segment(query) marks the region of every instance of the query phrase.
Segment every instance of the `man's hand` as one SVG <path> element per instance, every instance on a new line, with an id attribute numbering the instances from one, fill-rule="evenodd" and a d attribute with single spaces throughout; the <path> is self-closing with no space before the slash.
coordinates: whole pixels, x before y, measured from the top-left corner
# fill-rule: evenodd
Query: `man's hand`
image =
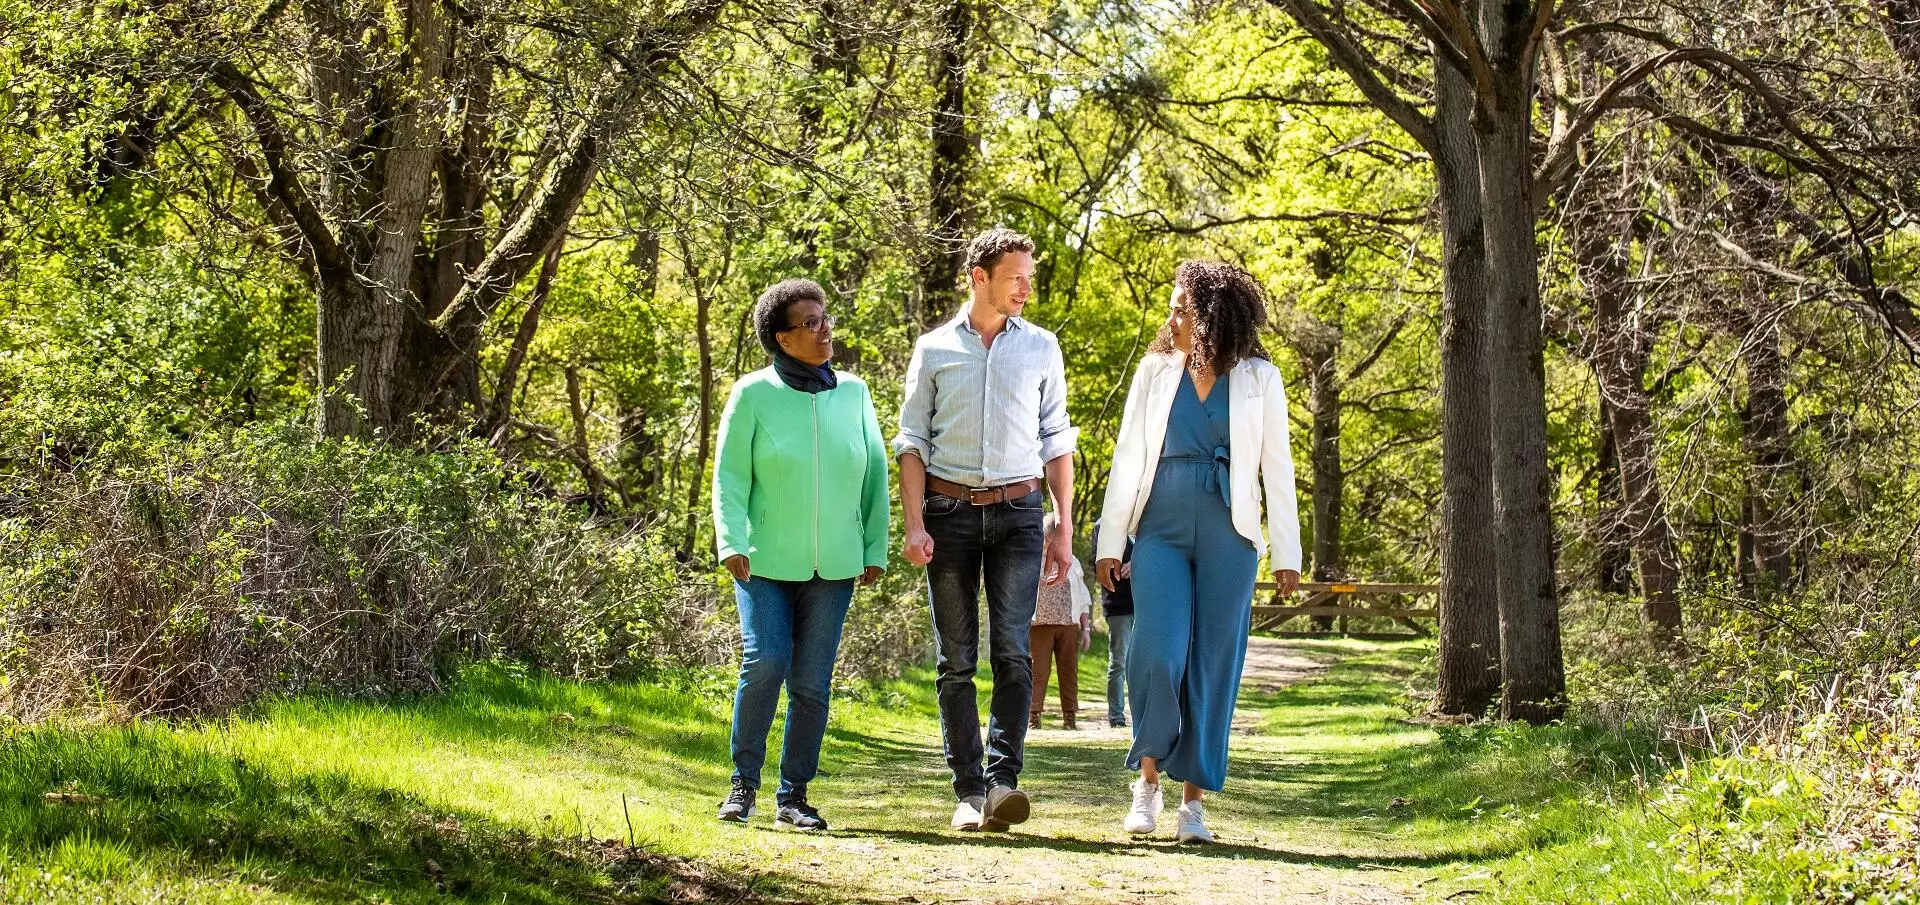
<path id="1" fill-rule="evenodd" d="M 883 567 L 875 565 L 870 565 L 865 567 L 864 571 L 858 580 L 858 584 L 863 587 L 873 585 L 884 573 Z"/>
<path id="2" fill-rule="evenodd" d="M 1291 595 L 1299 589 L 1300 573 L 1295 570 L 1277 570 L 1273 573 L 1280 595 Z"/>
<path id="3" fill-rule="evenodd" d="M 1119 577 L 1124 578 L 1130 571 L 1130 564 L 1122 565 L 1119 560 L 1109 558 L 1096 561 L 1096 578 L 1101 587 L 1110 592 L 1116 591 L 1116 572 L 1121 573 Z"/>
<path id="4" fill-rule="evenodd" d="M 751 575 L 748 557 L 743 554 L 736 554 L 724 559 L 723 564 L 736 580 L 743 582 L 748 581 Z"/>
<path id="5" fill-rule="evenodd" d="M 1043 583 L 1048 587 L 1056 586 L 1065 581 L 1070 572 L 1072 560 L 1072 535 L 1071 526 L 1064 523 L 1046 538 L 1043 550 Z"/>
<path id="6" fill-rule="evenodd" d="M 903 556 L 912 564 L 924 567 L 930 563 L 934 552 L 934 541 L 924 528 L 908 526 L 904 534 Z"/>

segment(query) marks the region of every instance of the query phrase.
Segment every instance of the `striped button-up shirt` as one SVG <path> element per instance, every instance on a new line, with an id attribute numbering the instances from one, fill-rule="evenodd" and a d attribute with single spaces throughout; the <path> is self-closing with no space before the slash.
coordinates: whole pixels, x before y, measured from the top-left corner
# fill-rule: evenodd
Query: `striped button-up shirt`
<path id="1" fill-rule="evenodd" d="M 1074 451 L 1078 431 L 1068 420 L 1063 358 L 1054 334 L 1019 318 L 1011 318 L 989 349 L 969 323 L 964 309 L 952 320 L 918 338 L 906 375 L 900 431 L 892 443 L 896 457 L 913 451 L 932 475 L 970 487 L 993 487 L 1044 475 L 1044 463 Z"/>

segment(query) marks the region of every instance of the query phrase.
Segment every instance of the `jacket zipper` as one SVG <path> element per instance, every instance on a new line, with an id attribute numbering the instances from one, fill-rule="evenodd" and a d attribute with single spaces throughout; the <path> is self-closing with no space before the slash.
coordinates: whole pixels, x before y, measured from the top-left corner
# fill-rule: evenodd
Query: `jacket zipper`
<path id="1" fill-rule="evenodd" d="M 819 393 L 810 394 L 814 476 L 814 492 L 813 559 L 814 573 L 818 575 L 820 565 L 819 542 L 820 529 L 819 522 L 819 513 L 821 502 L 821 481 L 817 402 Z"/>

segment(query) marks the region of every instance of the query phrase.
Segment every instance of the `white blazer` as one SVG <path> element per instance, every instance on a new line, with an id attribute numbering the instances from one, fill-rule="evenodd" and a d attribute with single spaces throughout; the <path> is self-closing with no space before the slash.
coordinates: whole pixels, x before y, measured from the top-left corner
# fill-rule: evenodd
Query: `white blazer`
<path id="1" fill-rule="evenodd" d="M 1260 525 L 1261 487 L 1264 483 L 1268 533 L 1272 540 L 1271 570 L 1300 570 L 1302 560 L 1294 471 L 1290 446 L 1288 409 L 1280 371 L 1265 359 L 1249 358 L 1234 367 L 1224 388 L 1229 392 L 1231 513 L 1235 529 L 1250 540 L 1262 555 L 1268 550 Z M 1134 534 L 1150 495 L 1164 443 L 1167 424 L 1185 366 L 1184 352 L 1148 354 L 1139 364 L 1129 390 L 1101 514 L 1096 559 L 1121 559 L 1127 539 Z M 1222 391 L 1218 382 L 1211 392 Z"/>

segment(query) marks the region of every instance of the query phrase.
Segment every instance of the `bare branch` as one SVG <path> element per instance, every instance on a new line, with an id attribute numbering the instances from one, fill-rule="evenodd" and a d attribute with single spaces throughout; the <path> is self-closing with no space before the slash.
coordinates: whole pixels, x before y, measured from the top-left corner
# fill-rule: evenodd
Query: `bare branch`
<path id="1" fill-rule="evenodd" d="M 1345 379 L 1347 383 L 1355 382 L 1377 363 L 1407 325 L 1411 318 L 1410 312 L 1403 312 L 1392 323 L 1389 328 L 1367 355 L 1350 369 Z"/>
<path id="2" fill-rule="evenodd" d="M 267 194 L 283 207 L 302 237 L 323 280 L 346 282 L 352 278 L 352 268 L 333 230 L 312 200 L 298 174 L 292 167 L 289 140 L 253 80 L 229 60 L 216 60 L 207 69 L 213 82 L 232 98 L 250 125 L 267 171 Z"/>
<path id="3" fill-rule="evenodd" d="M 1328 19 L 1315 0 L 1273 0 L 1287 10 L 1300 25 L 1326 48 L 1337 66 L 1351 79 L 1370 102 L 1424 148 L 1432 152 L 1436 141 L 1431 119 L 1419 112 L 1415 105 L 1381 80 L 1378 70 L 1379 62 L 1358 46 L 1342 28 Z"/>

